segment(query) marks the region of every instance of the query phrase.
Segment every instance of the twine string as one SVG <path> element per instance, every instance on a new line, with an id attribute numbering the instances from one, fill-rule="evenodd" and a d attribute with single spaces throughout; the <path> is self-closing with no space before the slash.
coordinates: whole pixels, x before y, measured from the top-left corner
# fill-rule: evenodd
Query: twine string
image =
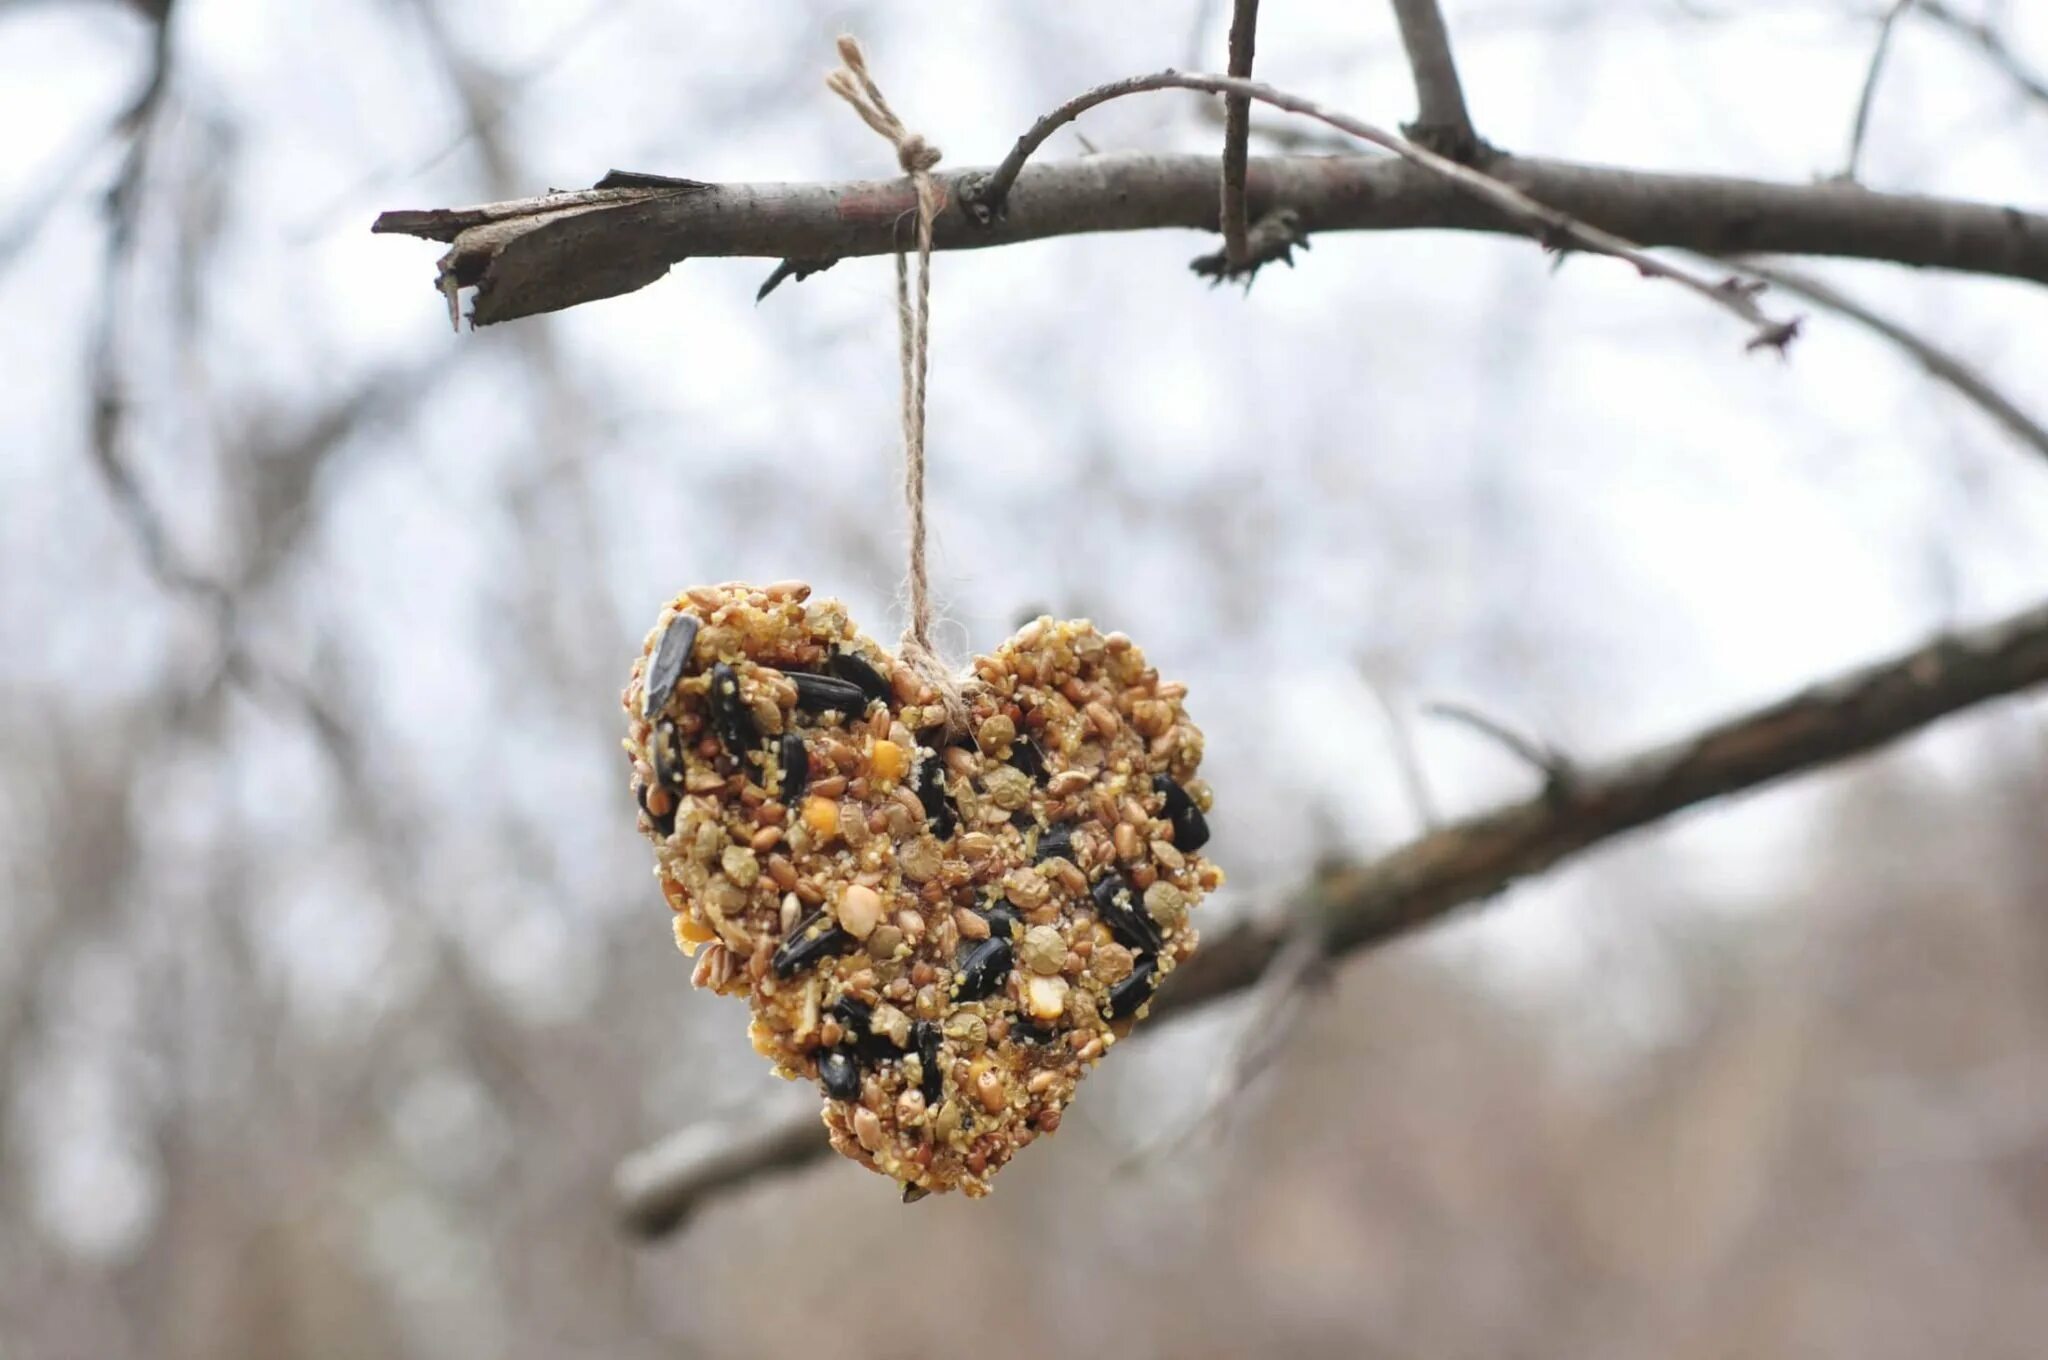
<path id="1" fill-rule="evenodd" d="M 888 103 L 870 73 L 858 40 L 844 35 L 837 42 L 842 65 L 828 74 L 826 84 L 896 149 L 899 166 L 911 180 L 916 196 L 916 277 L 913 291 L 906 252 L 896 251 L 895 266 L 908 541 L 909 618 L 899 649 L 903 659 L 937 692 L 946 712 L 949 730 L 958 735 L 967 728 L 967 709 L 956 679 L 935 650 L 930 637 L 933 615 L 927 569 L 925 412 L 932 236 L 940 195 L 931 173 L 942 157 L 939 149 L 906 127 Z"/>

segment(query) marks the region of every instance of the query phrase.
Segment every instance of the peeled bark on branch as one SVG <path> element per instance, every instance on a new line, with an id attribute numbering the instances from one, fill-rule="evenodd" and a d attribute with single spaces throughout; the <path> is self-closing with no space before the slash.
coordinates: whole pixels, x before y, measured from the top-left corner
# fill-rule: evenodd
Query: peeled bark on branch
<path id="1" fill-rule="evenodd" d="M 1591 846 L 1691 807 L 1877 748 L 1950 714 L 2048 681 L 2048 604 L 1992 625 L 1945 635 L 1909 653 L 1845 674 L 1667 745 L 1604 764 L 1567 767 L 1537 797 L 1441 828 L 1371 863 L 1328 871 L 1307 888 L 1296 910 L 1312 912 L 1327 953 L 1334 955 L 1370 947 L 1492 895 Z M 621 1162 L 614 1180 L 625 1225 L 644 1237 L 668 1233 L 709 1198 L 770 1172 L 820 1159 L 829 1151 L 814 1110 L 804 1108 L 738 1138 L 707 1130 L 687 1130 Z M 1161 1017 L 1249 988 L 1266 972 L 1296 927 L 1294 915 L 1245 922 L 1214 937 L 1165 983 L 1152 1010 Z"/>
<path id="2" fill-rule="evenodd" d="M 624 176 L 610 186 L 463 209 L 387 211 L 372 228 L 451 243 L 439 266 L 442 288 L 476 287 L 471 319 L 481 326 L 631 292 L 661 278 L 672 264 L 691 256 L 743 256 L 814 261 L 891 253 L 905 243 L 913 197 L 907 180 L 820 183 L 705 184 Z M 2011 207 L 1877 192 L 1846 184 L 1787 184 L 1710 176 L 1654 173 L 1504 155 L 1487 163 L 1487 173 L 1546 205 L 1642 245 L 1676 247 L 1717 256 L 1758 253 L 1862 258 L 2048 283 L 2048 217 Z M 961 208 L 961 191 L 986 169 L 938 174 L 945 205 L 934 228 L 936 250 L 979 248 L 1075 234 L 1178 228 L 1215 232 L 1219 224 L 1215 160 L 1201 155 L 1107 155 L 1026 167 L 1006 196 L 1003 215 L 984 226 Z M 1307 231 L 1447 229 L 1528 236 L 1526 225 L 1408 162 L 1387 157 L 1252 157 L 1247 176 L 1248 208 L 1254 220 L 1279 207 L 1293 208 Z"/>

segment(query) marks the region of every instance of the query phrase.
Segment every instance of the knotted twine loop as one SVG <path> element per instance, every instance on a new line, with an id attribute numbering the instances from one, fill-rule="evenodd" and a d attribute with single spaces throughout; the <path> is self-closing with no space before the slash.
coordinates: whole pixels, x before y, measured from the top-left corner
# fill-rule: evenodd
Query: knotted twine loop
<path id="1" fill-rule="evenodd" d="M 871 76 L 858 41 L 843 35 L 837 45 L 843 65 L 826 76 L 827 86 L 847 101 L 868 125 L 894 145 L 900 167 L 911 180 L 916 194 L 916 286 L 913 305 L 906 254 L 901 249 L 894 254 L 900 353 L 906 501 L 909 524 L 909 620 L 899 648 L 902 659 L 937 692 L 946 712 L 949 731 L 957 735 L 967 731 L 968 711 L 957 681 L 931 644 L 932 608 L 927 574 L 925 494 L 925 393 L 933 223 L 939 208 L 939 192 L 930 172 L 940 162 L 941 151 L 902 123 Z"/>

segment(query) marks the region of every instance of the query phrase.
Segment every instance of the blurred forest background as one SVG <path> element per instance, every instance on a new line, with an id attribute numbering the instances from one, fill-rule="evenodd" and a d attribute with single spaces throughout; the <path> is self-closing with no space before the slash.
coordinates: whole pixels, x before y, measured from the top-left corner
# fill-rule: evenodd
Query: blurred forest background
<path id="1" fill-rule="evenodd" d="M 617 1157 L 682 1124 L 741 1117 L 784 1092 L 746 1045 L 741 1008 L 690 993 L 626 792 L 617 691 L 662 601 L 687 583 L 803 576 L 893 637 L 901 551 L 890 267 L 857 260 L 754 304 L 764 261 L 693 261 L 632 297 L 452 338 L 425 244 L 368 234 L 377 211 L 514 198 L 619 167 L 718 180 L 888 176 L 888 151 L 820 85 L 837 32 L 860 33 L 894 102 L 959 165 L 993 162 L 1035 115 L 1092 83 L 1165 65 L 1220 70 L 1227 7 L 1180 0 L 1105 5 L 183 0 L 13 0 L 0 14 L 0 1223 L 0 1357 L 911 1355 L 1837 1356 L 2037 1356 L 2048 1329 L 2048 735 L 2037 700 L 1994 705 L 1895 749 L 1619 842 L 1453 925 L 1345 965 L 1219 1110 L 1206 1097 L 1251 1008 L 1218 1007 L 1123 1050 L 985 1201 L 897 1206 L 889 1184 L 836 1160 L 720 1200 L 662 1246 L 635 1245 L 616 1226 L 608 1176 Z M 1869 333 L 1818 312 L 1787 362 L 1743 353 L 1728 318 L 1604 260 L 1553 264 L 1527 242 L 1440 233 L 1335 234 L 1243 296 L 1188 276 L 1206 236 L 1074 237 L 937 259 L 932 390 L 934 563 L 955 654 L 988 647 L 1041 607 L 1126 630 L 1192 691 L 1230 884 L 1211 917 L 1276 908 L 1316 862 L 1384 851 L 1419 829 L 1404 747 L 1447 814 L 1529 792 L 1531 772 L 1422 704 L 1462 699 L 1586 757 L 1628 749 L 2039 596 L 2048 582 L 2048 467 Z M 1518 151 L 1803 181 L 1840 171 L 1880 12 L 1866 0 L 1467 0 L 1446 6 L 1481 132 Z M 2040 206 L 2048 199 L 2048 17 L 2039 6 L 1961 1 L 1899 22 L 1859 169 L 1869 185 Z M 2037 287 L 1873 265 L 1826 265 L 1825 277 L 1956 350 L 2038 413 L 2045 303 Z M 1258 75 L 1386 125 L 1410 116 L 1412 92 L 1386 5 L 1269 5 Z M 1089 115 L 1088 146 L 1215 151 L 1220 133 L 1194 96 L 1162 95 Z"/>

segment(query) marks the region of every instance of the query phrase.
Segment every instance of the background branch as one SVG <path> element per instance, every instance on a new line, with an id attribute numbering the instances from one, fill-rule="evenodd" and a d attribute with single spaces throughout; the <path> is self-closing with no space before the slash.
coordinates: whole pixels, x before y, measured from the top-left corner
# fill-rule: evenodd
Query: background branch
<path id="1" fill-rule="evenodd" d="M 1247 920 L 1214 936 L 1165 983 L 1153 1008 L 1155 1016 L 1169 1015 L 1255 985 L 1287 945 L 1303 912 L 1312 915 L 1331 955 L 1361 949 L 1437 920 L 1604 841 L 1696 805 L 1873 749 L 1956 711 L 2048 681 L 2048 604 L 1988 626 L 1948 634 L 1910 652 L 1832 679 L 1678 741 L 1612 762 L 1578 767 L 1566 787 L 1440 828 L 1375 861 L 1322 873 L 1282 920 Z M 821 1158 L 828 1152 L 814 1109 L 795 1110 L 746 1140 L 732 1142 L 687 1131 L 621 1163 L 615 1182 L 623 1220 L 632 1231 L 652 1237 L 671 1230 L 708 1199 L 770 1171 Z"/>
<path id="2" fill-rule="evenodd" d="M 1752 274 L 1861 325 L 1888 340 L 1919 362 L 1929 375 L 1983 411 L 2014 437 L 2042 457 L 2048 457 L 2048 429 L 2020 408 L 1959 356 L 1893 321 L 1874 312 L 1817 277 L 1782 266 L 1745 259 L 1740 266 Z"/>
<path id="3" fill-rule="evenodd" d="M 1455 161 L 1470 163 L 1486 149 L 1476 133 L 1469 115 L 1438 0 L 1391 0 L 1416 89 L 1418 118 L 1401 130 L 1415 142 Z"/>
<path id="4" fill-rule="evenodd" d="M 1221 220 L 1226 265 L 1234 269 L 1247 264 L 1249 226 L 1246 203 L 1245 184 L 1248 151 L 1250 99 L 1242 95 L 1231 95 L 1225 99 L 1225 127 L 1222 163 Z M 1236 0 L 1228 47 L 1228 74 L 1239 79 L 1249 77 L 1253 66 L 1259 0 Z"/>
<path id="5" fill-rule="evenodd" d="M 1856 180 L 1875 94 L 1888 53 L 1894 29 L 1901 15 L 1914 4 L 1916 0 L 1895 0 L 1880 18 L 1879 29 L 1856 109 L 1848 152 L 1841 178 L 1851 181 Z"/>

